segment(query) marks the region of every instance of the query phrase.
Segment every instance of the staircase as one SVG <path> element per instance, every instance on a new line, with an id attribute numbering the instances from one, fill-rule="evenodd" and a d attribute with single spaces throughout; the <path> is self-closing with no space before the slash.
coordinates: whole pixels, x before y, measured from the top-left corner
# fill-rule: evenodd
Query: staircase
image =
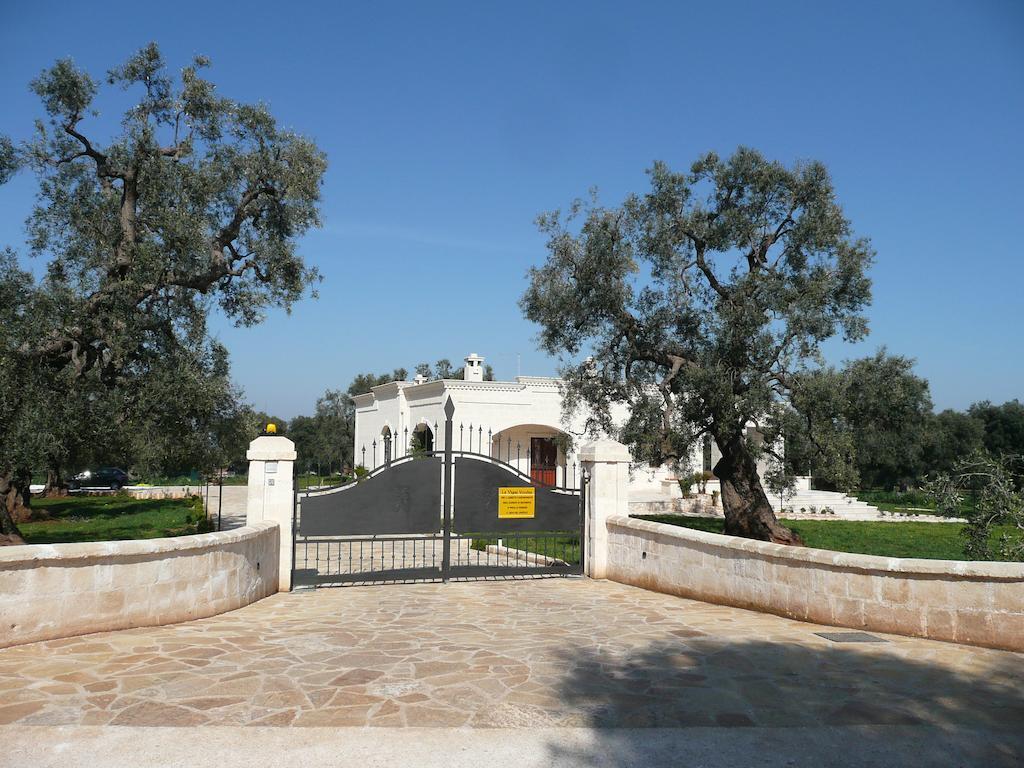
<path id="1" fill-rule="evenodd" d="M 879 509 L 868 503 L 838 492 L 817 490 L 801 489 L 792 496 L 780 501 L 778 496 L 768 495 L 776 510 L 782 516 L 794 519 L 819 519 L 828 518 L 850 520 L 871 520 L 892 519 L 887 515 L 883 515 Z"/>
<path id="2" fill-rule="evenodd" d="M 798 487 L 795 494 L 781 501 L 778 496 L 767 494 L 779 518 L 799 520 L 894 521 L 937 522 L 958 522 L 958 519 L 941 517 L 926 513 L 908 514 L 887 513 L 868 503 L 838 492 L 809 489 Z M 655 491 L 637 491 L 629 494 L 629 511 L 630 515 L 655 514 L 673 514 L 721 517 L 723 513 L 720 500 L 716 506 L 711 506 L 711 494 L 695 495 L 689 498 L 670 498 Z M 707 487 L 717 489 L 717 481 L 710 481 Z"/>

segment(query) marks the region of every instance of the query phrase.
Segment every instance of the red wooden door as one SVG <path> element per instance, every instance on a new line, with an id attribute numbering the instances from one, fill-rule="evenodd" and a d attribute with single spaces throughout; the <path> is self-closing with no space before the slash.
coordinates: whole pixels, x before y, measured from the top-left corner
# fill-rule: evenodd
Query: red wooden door
<path id="1" fill-rule="evenodd" d="M 530 475 L 533 482 L 542 485 L 552 486 L 556 485 L 557 461 L 557 446 L 553 438 L 533 437 L 531 441 L 531 454 Z"/>

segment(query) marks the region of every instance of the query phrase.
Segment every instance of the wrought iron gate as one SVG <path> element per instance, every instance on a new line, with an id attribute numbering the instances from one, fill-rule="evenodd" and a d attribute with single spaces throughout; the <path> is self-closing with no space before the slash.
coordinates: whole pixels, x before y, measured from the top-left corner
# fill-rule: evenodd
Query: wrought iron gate
<path id="1" fill-rule="evenodd" d="M 296 492 L 294 517 L 293 586 L 334 585 L 381 581 L 432 580 L 511 576 L 579 575 L 583 573 L 586 476 L 581 471 L 579 488 L 551 487 L 541 484 L 508 463 L 487 454 L 452 449 L 454 403 L 450 399 L 445 403 L 444 451 L 420 451 L 391 461 L 355 482 L 333 488 Z"/>

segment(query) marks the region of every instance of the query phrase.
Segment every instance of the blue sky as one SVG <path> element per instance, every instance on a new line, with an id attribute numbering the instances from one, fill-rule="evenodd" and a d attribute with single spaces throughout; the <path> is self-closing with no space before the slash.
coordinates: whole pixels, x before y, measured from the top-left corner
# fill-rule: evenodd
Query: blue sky
<path id="1" fill-rule="evenodd" d="M 66 56 L 98 75 L 153 39 L 176 68 L 200 52 L 213 57 L 212 77 L 225 96 L 267 102 L 282 123 L 315 139 L 330 158 L 323 200 L 324 228 L 305 238 L 303 253 L 325 273 L 319 301 L 303 300 L 290 316 L 275 311 L 261 327 L 239 330 L 217 321 L 216 330 L 231 351 L 235 375 L 255 405 L 286 417 L 309 410 L 326 387 L 345 387 L 355 374 L 480 352 L 504 379 L 517 373 L 553 374 L 556 363 L 535 349 L 535 330 L 517 310 L 526 270 L 546 255 L 533 218 L 597 187 L 608 204 L 645 187 L 644 171 L 656 158 L 682 168 L 707 149 L 726 154 L 742 143 L 786 162 L 810 157 L 827 163 L 846 213 L 877 250 L 870 338 L 857 346 L 829 344 L 831 361 L 869 354 L 881 345 L 916 358 L 939 408 L 1024 397 L 1024 252 L 1024 2 L 525 3 L 141 3 L 65 4 L 0 2 L 0 132 L 23 138 L 40 110 L 26 83 L 55 58 Z M 0 244 L 24 248 L 24 222 L 34 188 L 24 175 L 0 189 Z"/>

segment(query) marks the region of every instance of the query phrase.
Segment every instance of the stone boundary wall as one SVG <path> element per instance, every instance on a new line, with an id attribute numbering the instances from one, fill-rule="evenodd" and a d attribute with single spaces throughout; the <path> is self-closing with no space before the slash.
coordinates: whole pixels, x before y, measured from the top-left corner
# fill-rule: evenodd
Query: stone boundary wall
<path id="1" fill-rule="evenodd" d="M 721 504 L 712 504 L 712 494 L 694 494 L 688 497 L 657 500 L 642 500 L 629 501 L 629 514 L 634 515 L 675 514 L 695 516 L 723 516 Z"/>
<path id="2" fill-rule="evenodd" d="M 277 524 L 260 522 L 237 530 L 171 538 L 89 543 L 11 546 L 0 548 L 0 647 L 118 629 L 169 624 L 215 615 L 247 605 L 278 591 L 280 533 Z"/>
<path id="3" fill-rule="evenodd" d="M 182 499 L 197 496 L 206 497 L 205 484 L 172 486 L 126 486 L 116 491 L 111 489 L 95 488 L 84 488 L 69 493 L 69 499 L 78 496 L 113 496 L 122 495 L 137 499 Z M 211 485 L 211 499 L 216 500 L 217 485 Z"/>
<path id="4" fill-rule="evenodd" d="M 621 516 L 606 518 L 608 534 L 607 578 L 655 591 L 765 612 L 811 622 L 1020 651 L 1024 651 L 1024 564 L 891 558 L 791 547 L 705 532 Z"/>

